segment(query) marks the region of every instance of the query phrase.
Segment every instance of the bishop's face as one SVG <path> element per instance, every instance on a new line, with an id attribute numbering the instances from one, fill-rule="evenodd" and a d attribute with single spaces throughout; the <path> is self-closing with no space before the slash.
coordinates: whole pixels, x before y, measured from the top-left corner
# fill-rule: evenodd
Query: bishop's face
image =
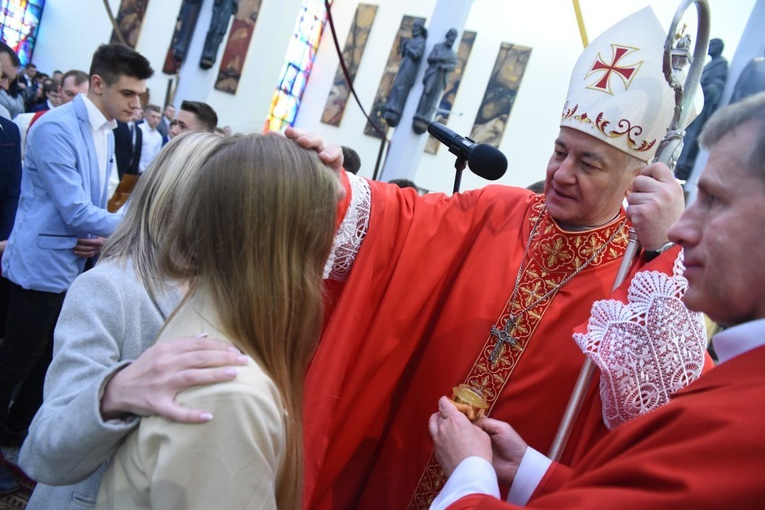
<path id="1" fill-rule="evenodd" d="M 556 140 L 554 151 L 548 163 L 545 185 L 545 194 L 548 213 L 563 227 L 584 227 L 600 225 L 612 219 L 618 212 L 628 189 L 640 169 L 637 167 L 631 171 L 625 170 L 629 156 L 615 148 L 587 134 L 571 128 L 562 127 Z"/>

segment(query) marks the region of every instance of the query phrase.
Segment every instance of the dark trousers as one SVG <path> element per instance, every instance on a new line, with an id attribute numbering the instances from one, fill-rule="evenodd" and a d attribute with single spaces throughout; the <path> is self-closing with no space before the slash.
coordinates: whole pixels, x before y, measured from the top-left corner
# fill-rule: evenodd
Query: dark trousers
<path id="1" fill-rule="evenodd" d="M 0 425 L 15 431 L 26 430 L 42 401 L 44 378 L 51 360 L 53 333 L 66 293 L 52 293 L 24 289 L 10 281 L 8 312 L 6 324 L 5 338 L 0 348 Z M 14 400 L 14 391 L 21 384 Z M 14 402 L 13 407 L 9 410 L 12 398 Z"/>
<path id="2" fill-rule="evenodd" d="M 8 312 L 8 298 L 10 281 L 5 278 L 0 276 L 0 338 L 4 338 L 5 334 L 5 325 Z M 1 259 L 1 253 L 0 256 Z"/>

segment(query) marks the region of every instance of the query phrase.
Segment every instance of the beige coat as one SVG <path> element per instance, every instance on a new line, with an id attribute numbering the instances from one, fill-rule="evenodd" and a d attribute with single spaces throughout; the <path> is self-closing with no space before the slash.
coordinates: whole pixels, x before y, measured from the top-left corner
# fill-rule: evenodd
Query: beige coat
<path id="1" fill-rule="evenodd" d="M 160 417 L 143 418 L 138 428 L 128 436 L 111 461 L 102 482 L 97 505 L 98 509 L 185 509 L 275 509 L 275 485 L 285 448 L 285 412 L 274 383 L 254 361 L 242 367 L 234 381 L 189 389 L 178 395 L 177 400 L 185 406 L 210 411 L 215 418 L 206 424 L 175 423 Z M 216 321 L 203 296 L 196 295 L 179 310 L 160 334 L 158 342 L 203 333 L 215 338 L 226 339 L 216 326 Z"/>

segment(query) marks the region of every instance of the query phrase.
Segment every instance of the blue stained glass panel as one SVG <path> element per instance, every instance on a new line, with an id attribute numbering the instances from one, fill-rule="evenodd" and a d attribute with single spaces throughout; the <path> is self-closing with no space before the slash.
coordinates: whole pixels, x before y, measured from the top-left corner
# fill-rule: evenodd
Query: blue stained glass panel
<path id="1" fill-rule="evenodd" d="M 29 63 L 32 57 L 40 20 L 44 6 L 44 0 L 0 0 L 0 34 L 2 39 L 17 52 L 23 66 Z"/>
<path id="2" fill-rule="evenodd" d="M 265 126 L 265 130 L 281 130 L 288 126 L 293 125 L 299 108 L 301 99 L 307 83 L 326 20 L 326 12 L 324 0 L 304 0 L 296 21 L 293 36 L 287 50 L 283 69 L 273 97 L 270 111 Z"/>
<path id="3" fill-rule="evenodd" d="M 302 91 L 305 89 L 308 77 L 308 72 L 300 72 L 295 78 L 292 89 L 294 91 Z"/>

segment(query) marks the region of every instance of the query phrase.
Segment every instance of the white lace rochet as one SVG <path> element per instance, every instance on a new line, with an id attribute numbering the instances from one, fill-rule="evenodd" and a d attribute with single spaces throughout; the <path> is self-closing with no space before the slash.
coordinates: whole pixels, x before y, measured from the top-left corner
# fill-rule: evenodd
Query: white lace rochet
<path id="1" fill-rule="evenodd" d="M 672 276 L 656 271 L 639 271 L 630 284 L 627 304 L 614 300 L 600 300 L 593 305 L 586 334 L 574 333 L 574 339 L 584 353 L 596 363 L 601 372 L 600 393 L 603 405 L 603 419 L 608 428 L 613 429 L 626 422 L 661 406 L 669 401 L 671 395 L 698 378 L 701 374 L 705 358 L 706 340 L 705 323 L 701 314 L 689 311 L 680 301 L 689 285 L 683 275 L 683 255 L 681 251 L 675 261 Z"/>
<path id="2" fill-rule="evenodd" d="M 350 182 L 351 192 L 351 201 L 342 222 L 336 232 L 333 242 L 332 249 L 323 271 L 323 278 L 339 281 L 347 281 L 353 263 L 367 232 L 371 208 L 371 189 L 368 181 L 353 174 L 347 174 Z"/>

